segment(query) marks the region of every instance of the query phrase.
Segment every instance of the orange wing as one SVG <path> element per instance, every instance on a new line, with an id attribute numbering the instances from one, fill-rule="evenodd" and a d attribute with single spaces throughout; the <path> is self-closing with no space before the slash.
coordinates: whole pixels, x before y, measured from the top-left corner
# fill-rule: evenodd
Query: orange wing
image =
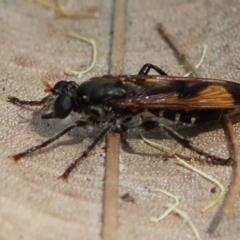
<path id="1" fill-rule="evenodd" d="M 176 109 L 185 109 L 189 110 L 194 109 L 232 109 L 240 106 L 240 84 L 233 82 L 212 79 L 200 78 L 191 78 L 168 76 L 151 76 L 130 76 L 126 77 L 125 81 L 134 83 L 137 85 L 143 86 L 143 90 L 136 96 L 131 97 L 124 100 L 120 103 L 126 108 L 147 108 Z"/>

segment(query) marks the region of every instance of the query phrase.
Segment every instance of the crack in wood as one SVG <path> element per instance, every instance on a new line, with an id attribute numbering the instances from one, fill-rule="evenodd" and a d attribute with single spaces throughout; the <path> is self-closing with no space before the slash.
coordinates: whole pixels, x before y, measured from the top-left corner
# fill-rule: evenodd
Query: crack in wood
<path id="1" fill-rule="evenodd" d="M 107 138 L 107 146 L 105 168 L 105 173 L 103 195 L 103 213 L 102 236 L 102 240 L 113 240 L 117 239 L 118 227 L 118 196 L 119 174 L 119 168 L 120 138 L 119 134 L 109 134 Z M 124 45 L 125 41 L 124 39 L 125 31 L 125 20 L 126 0 L 116 0 L 115 4 L 114 17 L 112 46 L 111 53 L 110 68 L 111 74 L 121 73 L 123 68 Z"/>

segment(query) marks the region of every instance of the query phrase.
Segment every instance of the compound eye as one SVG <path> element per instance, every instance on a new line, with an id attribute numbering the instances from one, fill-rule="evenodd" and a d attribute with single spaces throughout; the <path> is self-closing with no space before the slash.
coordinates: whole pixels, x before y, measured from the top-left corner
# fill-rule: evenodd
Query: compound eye
<path id="1" fill-rule="evenodd" d="M 59 95 L 56 100 L 54 106 L 54 115 L 58 118 L 66 118 L 64 117 L 68 116 L 72 109 L 72 104 L 71 97 L 67 94 L 64 93 L 64 94 Z"/>
<path id="2" fill-rule="evenodd" d="M 60 93 L 62 89 L 63 90 L 67 84 L 67 83 L 68 82 L 63 80 L 58 82 L 54 85 L 53 89 L 59 91 Z"/>

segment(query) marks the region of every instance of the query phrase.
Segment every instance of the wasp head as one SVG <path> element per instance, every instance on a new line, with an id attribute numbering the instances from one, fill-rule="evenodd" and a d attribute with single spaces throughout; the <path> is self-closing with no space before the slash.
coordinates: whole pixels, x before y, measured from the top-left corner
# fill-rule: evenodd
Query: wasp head
<path id="1" fill-rule="evenodd" d="M 51 88 L 48 84 L 44 84 L 46 87 L 45 92 L 51 92 L 51 98 L 52 96 L 55 100 L 53 104 L 53 111 L 42 116 L 43 119 L 56 118 L 64 118 L 68 116 L 73 109 L 74 105 L 74 99 L 76 96 L 78 85 L 73 81 L 66 81 L 62 80 L 62 81 L 57 82 L 53 88 Z"/>

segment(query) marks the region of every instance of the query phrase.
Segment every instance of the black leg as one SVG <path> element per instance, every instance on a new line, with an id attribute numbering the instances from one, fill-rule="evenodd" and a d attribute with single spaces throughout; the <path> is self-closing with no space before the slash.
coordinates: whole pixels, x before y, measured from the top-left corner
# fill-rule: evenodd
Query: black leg
<path id="1" fill-rule="evenodd" d="M 148 63 L 144 65 L 139 72 L 138 75 L 148 75 L 149 71 L 152 69 L 153 69 L 158 73 L 161 75 L 168 75 L 167 73 L 163 71 L 163 70 L 155 65 Z"/>
<path id="2" fill-rule="evenodd" d="M 143 129 L 147 131 L 152 130 L 158 128 L 166 132 L 179 143 L 182 145 L 182 146 L 194 151 L 199 154 L 204 156 L 209 159 L 210 159 L 213 164 L 222 165 L 227 165 L 231 164 L 232 161 L 231 158 L 227 159 L 222 158 L 218 157 L 215 156 L 205 152 L 201 149 L 193 145 L 192 144 L 190 140 L 181 135 L 170 127 L 163 124 L 160 121 L 156 120 L 149 120 L 142 123 L 141 126 Z"/>
<path id="3" fill-rule="evenodd" d="M 84 126 L 88 124 L 86 121 L 78 121 L 71 125 L 58 134 L 51 138 L 50 138 L 42 143 L 33 147 L 30 148 L 26 150 L 25 151 L 11 156 L 15 161 L 17 161 L 23 157 L 25 157 L 30 154 L 36 151 L 37 150 L 41 149 L 45 147 L 61 137 L 62 136 L 69 132 L 71 130 L 76 127 Z"/>
<path id="4" fill-rule="evenodd" d="M 25 157 L 30 154 L 45 147 L 58 139 L 76 127 L 81 127 L 86 125 L 90 123 L 88 122 L 79 120 L 72 125 L 71 125 L 58 134 L 40 144 L 30 148 L 20 153 L 10 156 L 12 158 L 16 161 L 20 160 L 21 158 Z M 59 178 L 67 179 L 67 178 L 71 172 L 75 169 L 80 161 L 87 156 L 92 149 L 101 141 L 112 128 L 114 125 L 113 121 L 112 123 L 111 121 L 100 133 L 94 140 L 81 155 L 81 156 L 71 163 L 61 176 Z"/>
<path id="5" fill-rule="evenodd" d="M 41 100 L 37 101 L 28 101 L 22 100 L 16 97 L 8 97 L 8 102 L 12 103 L 16 105 L 22 106 L 23 105 L 34 106 L 38 106 L 42 105 L 47 101 L 49 96 L 46 97 Z"/>
<path id="6" fill-rule="evenodd" d="M 59 178 L 66 179 L 67 179 L 69 175 L 77 166 L 80 161 L 85 158 L 94 147 L 103 139 L 112 128 L 114 125 L 114 123 L 110 122 L 100 133 L 94 140 L 81 155 L 81 156 L 71 163 L 64 172 Z"/>
<path id="7" fill-rule="evenodd" d="M 23 105 L 32 106 L 40 106 L 45 104 L 51 97 L 49 96 L 46 97 L 41 100 L 37 101 L 33 100 L 35 101 L 32 101 L 22 100 L 16 97 L 8 97 L 8 102 L 12 103 L 19 106 L 25 106 Z M 49 113 L 41 115 L 42 119 L 49 119 L 58 118 L 60 117 L 56 116 L 54 112 Z"/>

